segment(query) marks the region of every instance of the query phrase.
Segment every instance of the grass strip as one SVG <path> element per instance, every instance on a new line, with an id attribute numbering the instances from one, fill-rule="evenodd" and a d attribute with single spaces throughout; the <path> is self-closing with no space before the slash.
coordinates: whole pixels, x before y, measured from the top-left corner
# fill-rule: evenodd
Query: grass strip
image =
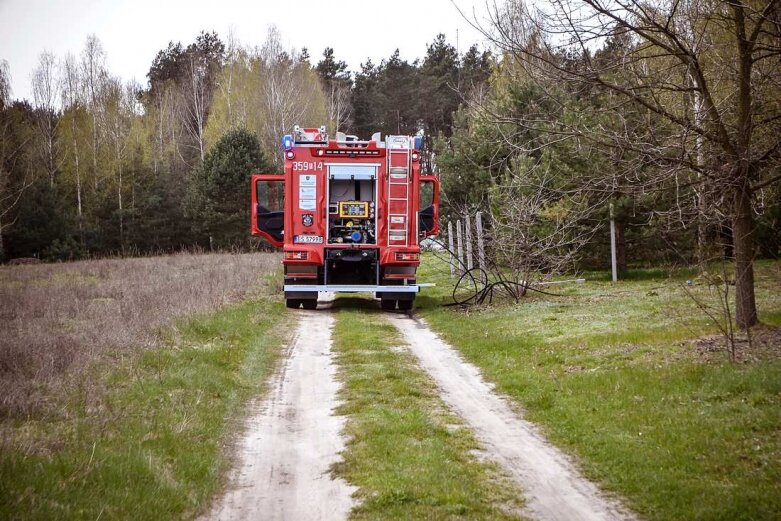
<path id="1" fill-rule="evenodd" d="M 555 288 L 566 297 L 530 296 L 517 305 L 507 303 L 467 312 L 439 305 L 447 299 L 444 290 L 419 300 L 418 312 L 506 395 L 521 404 L 530 420 L 541 425 L 551 441 L 578 456 L 585 474 L 627 498 L 630 506 L 648 519 L 781 519 L 781 361 L 768 357 L 739 364 L 728 363 L 726 353 L 700 353 L 689 339 L 716 332 L 679 289 L 680 280 L 639 276 L 616 284 L 597 282 Z M 777 283 L 778 263 L 758 263 L 757 293 L 764 322 L 776 323 L 781 304 Z M 437 260 L 428 259 L 430 272 L 426 278 L 447 286 L 447 277 L 430 265 Z M 706 298 L 708 287 L 696 288 Z"/>
<path id="2" fill-rule="evenodd" d="M 0 463 L 0 519 L 164 519 L 193 517 L 219 488 L 221 476 L 228 464 L 223 444 L 237 422 L 248 398 L 260 391 L 277 360 L 285 335 L 283 306 L 279 298 L 256 297 L 213 313 L 201 315 L 179 322 L 162 347 L 141 352 L 117 354 L 113 363 L 100 363 L 90 371 L 91 378 L 101 381 L 104 392 L 92 397 L 80 393 L 67 399 L 66 412 L 60 418 L 34 419 L 15 425 L 14 440 L 5 440 Z"/>
<path id="3" fill-rule="evenodd" d="M 357 299 L 339 299 L 336 304 L 337 320 L 333 336 L 340 377 L 345 383 L 340 397 L 344 400 L 337 413 L 348 416 L 346 430 L 349 440 L 341 462 L 335 469 L 337 474 L 358 487 L 359 504 L 351 513 L 352 519 L 518 519 L 513 512 L 519 504 L 516 494 L 505 478 L 500 477 L 495 467 L 479 460 L 475 455 L 478 445 L 472 434 L 457 417 L 447 411 L 433 383 L 422 370 L 416 367 L 414 355 L 400 345 L 402 341 L 395 327 L 386 321 L 379 311 L 371 309 L 371 303 Z"/>

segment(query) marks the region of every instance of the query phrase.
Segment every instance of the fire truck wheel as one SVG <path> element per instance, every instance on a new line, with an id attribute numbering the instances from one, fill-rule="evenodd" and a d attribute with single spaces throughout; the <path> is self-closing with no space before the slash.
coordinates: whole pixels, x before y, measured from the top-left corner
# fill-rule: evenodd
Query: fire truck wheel
<path id="1" fill-rule="evenodd" d="M 395 310 L 397 301 L 392 299 L 381 299 L 381 306 L 382 310 L 390 311 Z"/>
<path id="2" fill-rule="evenodd" d="M 408 311 L 412 309 L 414 300 L 399 300 L 398 303 L 398 309 L 402 311 Z"/>
<path id="3" fill-rule="evenodd" d="M 301 301 L 304 309 L 309 310 L 313 310 L 317 309 L 317 299 L 304 299 Z"/>
<path id="4" fill-rule="evenodd" d="M 298 309 L 302 303 L 302 299 L 286 299 L 286 307 L 289 308 L 294 309 Z"/>

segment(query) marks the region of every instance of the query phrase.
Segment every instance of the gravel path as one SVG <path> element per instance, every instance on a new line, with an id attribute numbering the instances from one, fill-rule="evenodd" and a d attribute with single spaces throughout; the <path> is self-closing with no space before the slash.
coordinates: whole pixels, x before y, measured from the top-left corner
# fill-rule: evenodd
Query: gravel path
<path id="1" fill-rule="evenodd" d="M 345 418 L 333 415 L 339 385 L 335 379 L 336 369 L 332 361 L 331 335 L 334 319 L 330 311 L 298 311 L 300 321 L 296 335 L 284 355 L 283 366 L 272 381 L 269 393 L 250 415 L 244 436 L 239 445 L 237 465 L 231 476 L 227 490 L 204 519 L 235 520 L 259 519 L 270 520 L 344 520 L 353 505 L 351 494 L 355 489 L 342 480 L 332 478 L 328 468 L 339 459 L 339 453 L 345 446 L 340 434 Z"/>
<path id="2" fill-rule="evenodd" d="M 612 520 L 635 519 L 634 515 L 625 509 L 616 501 L 608 498 L 592 483 L 582 477 L 567 456 L 547 442 L 534 426 L 517 415 L 503 398 L 494 393 L 491 385 L 486 383 L 475 366 L 464 361 L 454 348 L 445 343 L 420 320 L 397 314 L 390 315 L 393 323 L 400 331 L 423 367 L 440 387 L 442 399 L 473 429 L 487 456 L 497 462 L 517 483 L 524 494 L 527 506 L 523 514 L 533 519 L 570 521 L 581 520 Z"/>

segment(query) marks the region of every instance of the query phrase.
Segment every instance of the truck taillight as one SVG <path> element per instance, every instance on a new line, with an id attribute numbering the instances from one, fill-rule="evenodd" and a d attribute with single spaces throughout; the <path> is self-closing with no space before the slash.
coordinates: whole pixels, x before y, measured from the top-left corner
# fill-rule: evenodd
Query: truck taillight
<path id="1" fill-rule="evenodd" d="M 395 257 L 396 261 L 419 261 L 420 257 L 419 253 L 412 253 L 396 252 Z"/>
<path id="2" fill-rule="evenodd" d="M 308 260 L 308 251 L 286 251 L 284 254 L 284 260 Z"/>

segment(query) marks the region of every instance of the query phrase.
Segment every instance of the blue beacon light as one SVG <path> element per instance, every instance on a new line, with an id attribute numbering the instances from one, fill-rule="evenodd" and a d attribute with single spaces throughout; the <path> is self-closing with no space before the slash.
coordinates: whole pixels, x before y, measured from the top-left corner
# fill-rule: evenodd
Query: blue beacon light
<path id="1" fill-rule="evenodd" d="M 360 241 L 361 237 L 361 232 L 357 231 L 354 231 L 351 235 L 353 242 L 357 242 Z"/>
<path id="2" fill-rule="evenodd" d="M 283 148 L 287 151 L 291 150 L 293 147 L 293 139 L 292 135 L 284 135 L 282 140 Z"/>

